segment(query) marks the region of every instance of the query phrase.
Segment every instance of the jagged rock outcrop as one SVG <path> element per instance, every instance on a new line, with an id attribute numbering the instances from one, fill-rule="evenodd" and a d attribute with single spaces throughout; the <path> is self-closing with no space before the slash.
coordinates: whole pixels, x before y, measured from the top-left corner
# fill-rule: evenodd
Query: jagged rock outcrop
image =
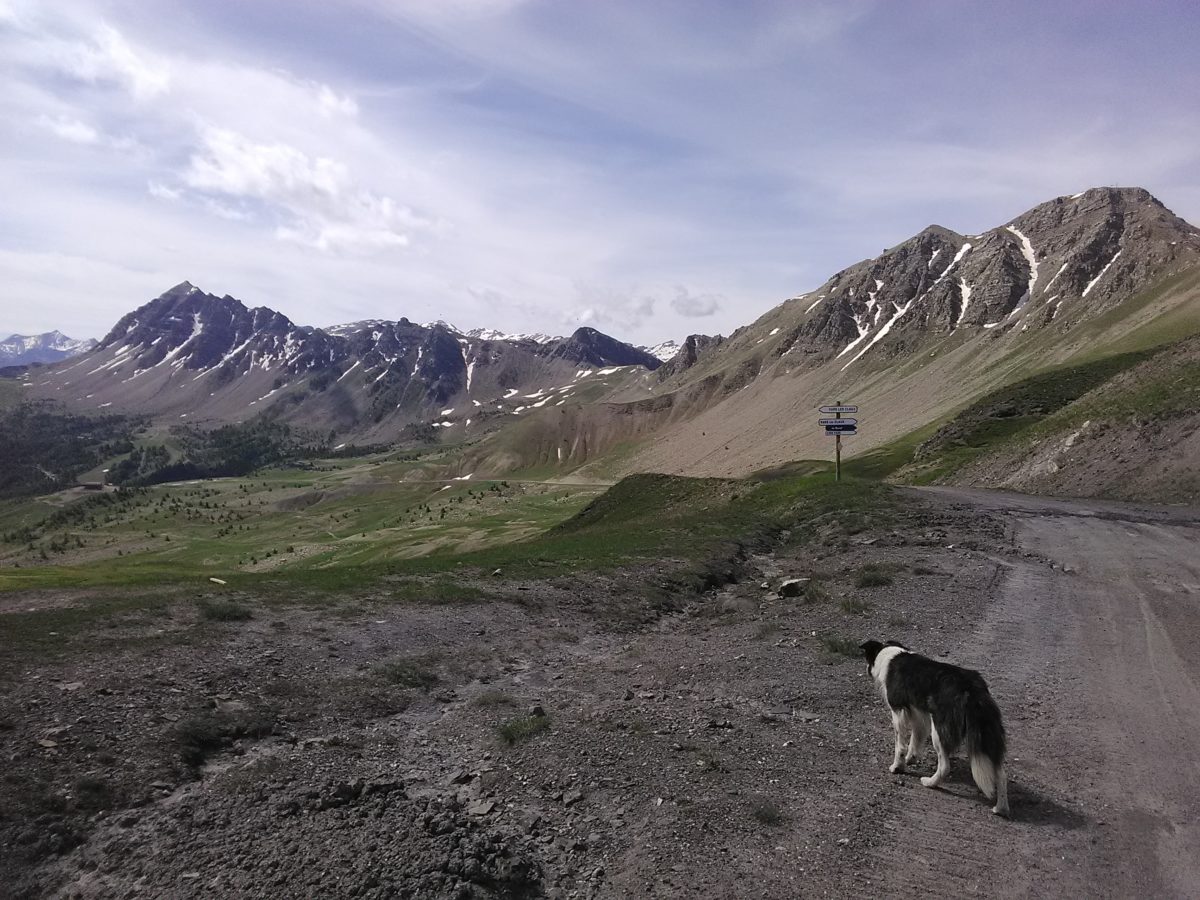
<path id="1" fill-rule="evenodd" d="M 721 345 L 725 340 L 721 335 L 713 336 L 698 334 L 688 336 L 680 347 L 677 353 L 658 370 L 658 377 L 660 381 L 664 381 L 689 369 L 696 365 L 702 355 Z"/>

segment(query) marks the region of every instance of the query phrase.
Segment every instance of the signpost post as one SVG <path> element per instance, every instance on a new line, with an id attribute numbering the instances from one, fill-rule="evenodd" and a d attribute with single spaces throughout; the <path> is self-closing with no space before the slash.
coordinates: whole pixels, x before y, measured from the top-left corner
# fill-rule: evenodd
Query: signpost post
<path id="1" fill-rule="evenodd" d="M 841 482 L 841 438 L 843 434 L 857 434 L 857 418 L 843 418 L 843 413 L 858 413 L 857 405 L 843 405 L 839 400 L 836 405 L 819 407 L 821 413 L 834 415 L 833 419 L 821 418 L 818 423 L 825 427 L 826 435 L 833 435 L 835 439 L 835 480 Z"/>

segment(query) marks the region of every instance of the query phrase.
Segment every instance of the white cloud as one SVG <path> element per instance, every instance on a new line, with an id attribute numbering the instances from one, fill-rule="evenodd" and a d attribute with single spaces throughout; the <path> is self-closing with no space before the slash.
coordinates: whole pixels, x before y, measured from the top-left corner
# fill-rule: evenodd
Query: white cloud
<path id="1" fill-rule="evenodd" d="M 724 298 L 714 294 L 692 294 L 685 286 L 676 286 L 675 295 L 670 302 L 671 307 L 682 316 L 690 318 L 697 318 L 711 316 L 721 309 Z"/>
<path id="2" fill-rule="evenodd" d="M 564 327 L 573 328 L 583 324 L 603 329 L 613 329 L 626 333 L 637 329 L 654 315 L 656 301 L 654 297 L 635 289 L 624 289 L 601 283 L 586 283 L 580 282 L 575 284 L 575 292 L 580 305 L 558 319 Z"/>
<path id="3" fill-rule="evenodd" d="M 203 130 L 203 149 L 193 154 L 181 180 L 195 191 L 263 202 L 282 212 L 286 220 L 274 232 L 278 238 L 311 246 L 322 251 L 368 251 L 408 245 L 411 233 L 428 228 L 433 224 L 391 198 L 373 193 L 355 185 L 345 164 L 326 157 L 313 158 L 294 147 L 280 143 L 257 143 L 231 130 L 210 127 Z"/>
<path id="4" fill-rule="evenodd" d="M 175 189 L 156 181 L 151 181 L 147 187 L 148 193 L 153 197 L 164 200 L 171 201 L 179 200 L 182 196 L 182 191 Z"/>
<path id="5" fill-rule="evenodd" d="M 318 108 L 323 116 L 332 117 L 336 115 L 355 116 L 358 112 L 358 106 L 354 98 L 348 95 L 340 95 L 327 85 L 321 84 L 317 92 Z"/>
<path id="6" fill-rule="evenodd" d="M 151 99 L 168 91 L 171 79 L 167 65 L 143 52 L 136 51 L 118 30 L 107 24 L 101 24 L 90 36 L 89 40 L 56 41 L 48 42 L 49 56 L 64 73 L 88 83 L 114 83 L 126 88 L 138 101 Z"/>
<path id="7" fill-rule="evenodd" d="M 38 117 L 38 124 L 50 131 L 57 136 L 72 143 L 85 144 L 97 144 L 100 139 L 100 134 L 95 128 L 73 117 L 61 115 L 53 117 L 44 114 Z"/>

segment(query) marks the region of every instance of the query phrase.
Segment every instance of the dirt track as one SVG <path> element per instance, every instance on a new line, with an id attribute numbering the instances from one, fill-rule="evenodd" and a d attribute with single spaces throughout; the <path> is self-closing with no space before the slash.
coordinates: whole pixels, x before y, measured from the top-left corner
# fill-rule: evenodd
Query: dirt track
<path id="1" fill-rule="evenodd" d="M 254 621 L 204 626 L 186 596 L 153 614 L 118 616 L 110 627 L 75 637 L 62 659 L 22 656 L 0 665 L 0 752 L 10 765 L 0 787 L 2 897 L 269 896 L 644 898 L 848 897 L 853 896 L 1194 897 L 1200 894 L 1200 653 L 1200 513 L 933 488 L 858 531 L 827 523 L 810 539 L 752 559 L 740 581 L 644 619 L 633 586 L 653 570 L 525 583 L 489 578 L 493 603 L 446 606 L 365 596 L 338 610 L 256 607 Z M 827 638 L 898 638 L 916 649 L 983 670 L 1005 714 L 1011 745 L 1011 822 L 993 817 L 958 759 L 943 791 L 920 788 L 931 754 L 904 776 L 889 775 L 891 728 L 860 661 L 822 649 Z M 271 732 L 215 747 L 195 771 L 180 765 L 178 727 L 213 710 L 265 720 Z M 537 704 L 549 714 L 547 730 L 514 747 L 497 740 L 497 726 Z M 379 665 L 396 658 L 426 665 L 435 688 L 403 687 L 379 679 Z M 790 575 L 813 575 L 825 596 L 806 602 L 762 589 Z M 866 562 L 887 568 L 895 580 L 873 589 L 855 586 L 855 574 Z M 63 603 L 94 602 L 81 593 Z"/>
<path id="2" fill-rule="evenodd" d="M 1200 895 L 1200 553 L 1200 513 L 1088 501 L 1064 501 L 959 489 L 930 489 L 924 495 L 1005 515 L 1017 547 L 1049 559 L 1052 565 L 1012 564 L 1001 591 L 961 654 L 963 663 L 984 669 L 1006 712 L 1012 756 L 1014 822 L 1002 824 L 965 816 L 934 792 L 912 791 L 912 804 L 888 824 L 897 839 L 878 853 L 892 890 L 935 896 L 993 895 L 1030 896 L 1194 897 Z"/>

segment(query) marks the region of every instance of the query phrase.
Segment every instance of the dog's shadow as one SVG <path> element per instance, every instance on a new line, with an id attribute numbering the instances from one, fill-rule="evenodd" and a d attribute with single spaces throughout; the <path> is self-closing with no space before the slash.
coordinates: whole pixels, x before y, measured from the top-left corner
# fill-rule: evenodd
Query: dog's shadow
<path id="1" fill-rule="evenodd" d="M 1034 826 L 1048 826 L 1068 830 L 1084 829 L 1089 823 L 1088 818 L 1080 812 L 1052 797 L 1034 785 L 1025 782 L 1009 773 L 1008 786 L 1011 821 Z M 964 760 L 952 760 L 950 773 L 937 789 L 961 799 L 990 805 L 975 785 L 968 766 Z M 920 764 L 909 767 L 907 776 L 915 778 L 928 773 Z"/>

